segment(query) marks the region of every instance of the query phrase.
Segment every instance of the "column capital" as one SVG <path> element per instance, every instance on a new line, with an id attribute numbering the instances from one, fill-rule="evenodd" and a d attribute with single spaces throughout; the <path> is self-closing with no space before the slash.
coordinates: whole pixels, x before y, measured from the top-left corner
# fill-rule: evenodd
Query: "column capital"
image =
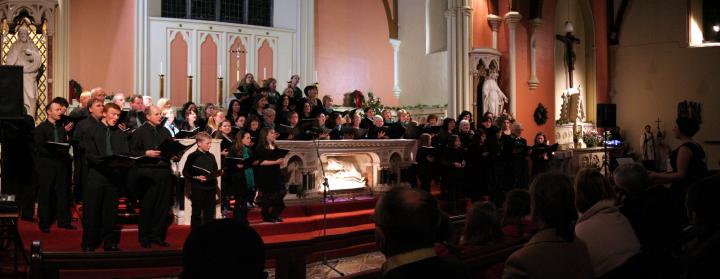
<path id="1" fill-rule="evenodd" d="M 395 51 L 397 51 L 397 50 L 401 44 L 402 42 L 400 40 L 396 39 L 389 39 L 389 41 Z"/>
<path id="2" fill-rule="evenodd" d="M 514 26 L 517 23 L 522 19 L 522 17 L 519 12 L 514 11 L 510 11 L 504 16 L 504 20 L 510 25 Z"/>
<path id="3" fill-rule="evenodd" d="M 449 9 L 445 11 L 445 14 L 444 12 L 446 18 L 452 18 L 456 16 L 456 11 L 451 9 Z"/>
<path id="4" fill-rule="evenodd" d="M 489 14 L 487 17 L 487 20 L 491 27 L 491 30 L 495 32 L 497 32 L 502 21 L 502 17 L 493 14 Z"/>

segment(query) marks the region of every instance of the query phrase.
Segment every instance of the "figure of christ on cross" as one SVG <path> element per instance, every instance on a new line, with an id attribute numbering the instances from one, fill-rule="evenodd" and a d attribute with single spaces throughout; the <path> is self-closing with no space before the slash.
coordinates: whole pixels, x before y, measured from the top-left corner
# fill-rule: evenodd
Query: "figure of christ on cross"
<path id="1" fill-rule="evenodd" d="M 574 65 L 576 58 L 575 53 L 573 49 L 573 45 L 581 43 L 579 39 L 573 35 L 573 31 L 572 24 L 568 21 L 565 28 L 566 32 L 565 35 L 556 35 L 556 39 L 562 42 L 565 46 L 565 61 L 568 72 L 569 84 L 569 88 L 573 88 L 573 77 Z"/>

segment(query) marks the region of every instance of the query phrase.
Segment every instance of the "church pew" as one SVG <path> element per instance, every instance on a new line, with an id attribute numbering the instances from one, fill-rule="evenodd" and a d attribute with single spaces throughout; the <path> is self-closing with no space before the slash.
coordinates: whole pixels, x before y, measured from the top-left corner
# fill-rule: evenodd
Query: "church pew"
<path id="1" fill-rule="evenodd" d="M 178 249 L 172 250 L 149 250 L 140 252 L 134 251 L 106 252 L 89 253 L 85 252 L 61 252 L 43 251 L 39 241 L 34 241 L 31 248 L 32 255 L 30 271 L 30 278 L 59 278 L 61 270 L 129 269 L 146 268 L 180 267 L 182 263 L 182 250 Z M 341 248 L 370 244 L 374 243 L 374 228 L 342 234 L 325 236 L 306 240 L 267 244 L 265 247 L 266 259 L 275 261 L 276 275 L 277 279 L 296 278 L 305 278 L 306 272 L 307 258 L 312 255 Z"/>

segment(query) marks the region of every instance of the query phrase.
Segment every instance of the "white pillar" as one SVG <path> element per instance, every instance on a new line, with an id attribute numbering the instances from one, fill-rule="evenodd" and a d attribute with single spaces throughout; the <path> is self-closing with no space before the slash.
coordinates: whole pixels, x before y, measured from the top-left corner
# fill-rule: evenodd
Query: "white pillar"
<path id="1" fill-rule="evenodd" d="M 492 33 L 492 48 L 497 50 L 498 46 L 498 34 L 500 25 L 502 21 L 502 18 L 498 16 L 493 14 L 489 14 L 487 18 L 488 21 L 491 27 Z"/>
<path id="2" fill-rule="evenodd" d="M 399 86 L 399 66 L 398 57 L 399 47 L 401 43 L 401 41 L 396 39 L 390 39 L 389 41 L 393 48 L 394 58 L 393 56 L 394 66 L 394 79 L 393 94 L 395 98 L 399 100 L 401 90 Z"/>
<path id="3" fill-rule="evenodd" d="M 456 13 L 454 7 L 453 1 L 448 1 L 448 10 L 446 10 L 445 14 L 447 22 L 447 53 L 448 57 L 447 61 L 448 69 L 448 103 L 447 114 L 452 117 L 457 114 L 457 89 L 455 81 L 456 72 L 455 69 L 455 62 L 456 50 L 455 48 L 457 44 L 456 39 L 456 32 L 455 34 L 456 27 L 455 23 L 456 19 Z"/>
<path id="4" fill-rule="evenodd" d="M 146 73 L 148 70 L 147 32 L 148 28 L 147 20 L 148 16 L 148 1 L 140 0 L 136 0 L 135 7 L 135 62 L 134 87 L 136 92 L 149 95 L 148 86 L 148 82 L 146 82 Z"/>
<path id="5" fill-rule="evenodd" d="M 530 64 L 531 72 L 530 78 L 528 82 L 529 89 L 532 90 L 536 89 L 540 84 L 540 82 L 537 77 L 536 70 L 537 72 L 536 51 L 536 36 L 537 38 L 536 32 L 538 28 L 543 22 L 540 18 L 536 18 L 530 21 L 530 34 L 531 32 L 530 41 Z"/>
<path id="6" fill-rule="evenodd" d="M 459 80 L 461 87 L 461 91 L 459 92 L 461 95 L 461 106 L 457 111 L 472 110 L 472 99 L 470 87 L 471 87 L 472 75 L 470 68 L 470 61 L 471 29 L 471 19 L 472 9 L 470 0 L 464 0 L 463 5 L 459 7 L 458 12 L 460 24 L 460 32 L 459 36 L 461 40 L 459 63 L 460 62 Z"/>
<path id="7" fill-rule="evenodd" d="M 517 118 L 516 109 L 517 100 L 516 85 L 516 81 L 517 77 L 516 72 L 516 52 L 515 33 L 517 24 L 522 17 L 518 12 L 514 11 L 509 11 L 505 16 L 505 20 L 508 28 L 509 52 L 509 87 L 510 111 Z"/>
<path id="8" fill-rule="evenodd" d="M 316 70 L 315 65 L 315 56 L 314 52 L 315 48 L 315 25 L 314 21 L 315 17 L 315 0 L 301 0 L 300 3 L 301 14 L 300 19 L 300 28 L 299 32 L 300 42 L 300 50 L 301 52 L 299 61 L 300 67 L 301 84 L 309 85 L 314 82 L 314 74 Z M 256 70 L 251 68 L 251 73 Z M 245 57 L 251 57 L 247 53 Z"/>

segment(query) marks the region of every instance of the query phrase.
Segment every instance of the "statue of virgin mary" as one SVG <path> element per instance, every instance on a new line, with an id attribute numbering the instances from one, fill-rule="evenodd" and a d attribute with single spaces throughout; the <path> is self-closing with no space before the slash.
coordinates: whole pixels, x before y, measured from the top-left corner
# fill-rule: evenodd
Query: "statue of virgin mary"
<path id="1" fill-rule="evenodd" d="M 491 72 L 485 80 L 483 84 L 482 90 L 483 98 L 483 113 L 490 112 L 496 116 L 501 114 L 503 110 L 504 104 L 508 102 L 508 98 L 507 97 L 498 86 L 497 79 L 499 75 L 495 72 Z"/>

